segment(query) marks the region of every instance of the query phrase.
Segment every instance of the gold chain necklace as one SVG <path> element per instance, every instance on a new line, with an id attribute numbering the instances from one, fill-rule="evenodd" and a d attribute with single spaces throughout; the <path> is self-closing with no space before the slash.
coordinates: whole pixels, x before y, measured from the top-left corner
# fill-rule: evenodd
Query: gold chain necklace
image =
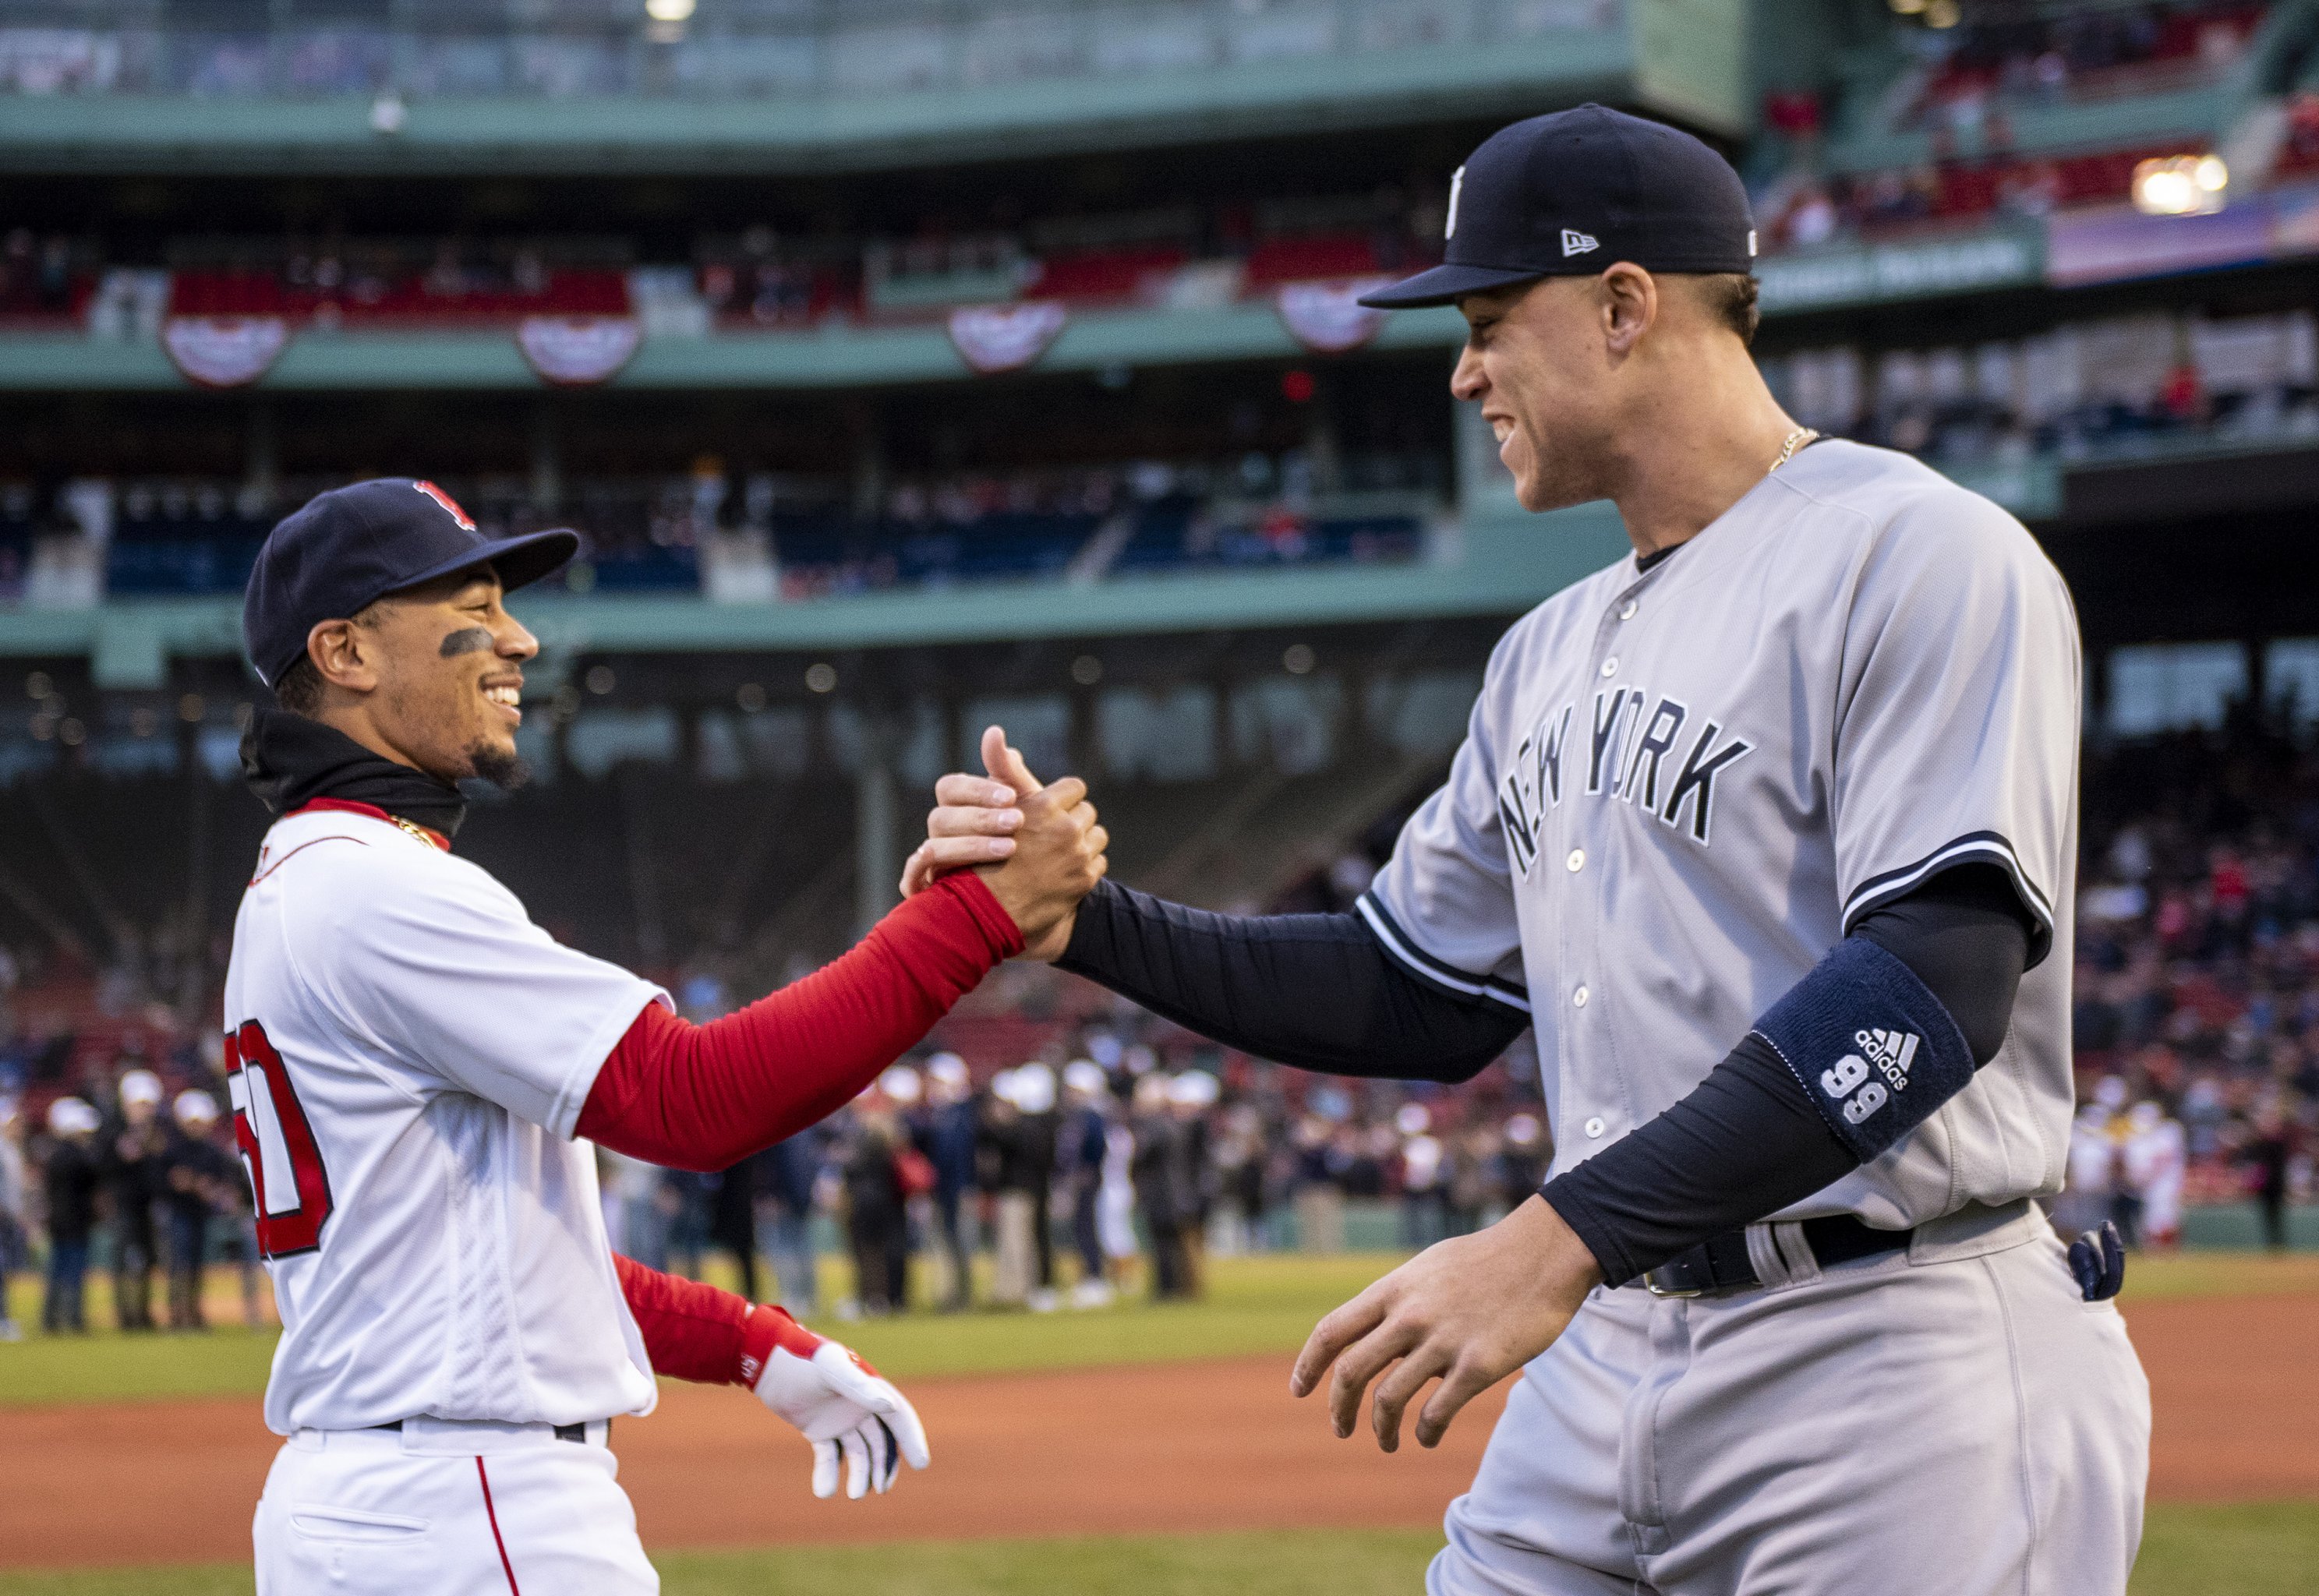
<path id="1" fill-rule="evenodd" d="M 1771 470 L 1775 471 L 1788 464 L 1800 449 L 1823 435 L 1818 430 L 1806 427 L 1799 427 L 1787 435 Z"/>

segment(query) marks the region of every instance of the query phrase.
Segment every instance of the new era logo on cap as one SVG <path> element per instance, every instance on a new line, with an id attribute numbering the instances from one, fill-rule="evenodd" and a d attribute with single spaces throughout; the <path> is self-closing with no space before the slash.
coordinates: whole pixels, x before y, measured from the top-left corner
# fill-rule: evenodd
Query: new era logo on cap
<path id="1" fill-rule="evenodd" d="M 1566 258 L 1599 248 L 1599 241 L 1592 235 L 1565 227 L 1560 233 L 1561 255 Z"/>

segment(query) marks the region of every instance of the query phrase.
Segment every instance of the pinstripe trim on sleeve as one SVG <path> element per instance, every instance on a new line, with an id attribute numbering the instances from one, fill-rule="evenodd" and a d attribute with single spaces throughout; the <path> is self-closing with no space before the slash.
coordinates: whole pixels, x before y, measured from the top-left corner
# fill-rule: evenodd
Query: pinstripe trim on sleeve
<path id="1" fill-rule="evenodd" d="M 2037 922 L 2038 933 L 2033 940 L 2031 965 L 2042 960 L 2053 940 L 2054 916 L 2051 901 L 2024 869 L 2010 840 L 1994 830 L 1963 834 L 1911 864 L 1881 873 L 1861 883 L 1847 898 L 1842 922 L 1847 935 L 1863 915 L 1907 894 L 1942 871 L 1967 862 L 1990 862 L 2005 870 L 2020 899 Z"/>
<path id="2" fill-rule="evenodd" d="M 1477 976 L 1457 969 L 1426 953 L 1402 930 L 1387 910 L 1370 893 L 1363 893 L 1356 906 L 1387 952 L 1413 974 L 1441 988 L 1466 996 L 1487 998 L 1526 1016 L 1531 1010 L 1526 989 L 1495 976 Z"/>

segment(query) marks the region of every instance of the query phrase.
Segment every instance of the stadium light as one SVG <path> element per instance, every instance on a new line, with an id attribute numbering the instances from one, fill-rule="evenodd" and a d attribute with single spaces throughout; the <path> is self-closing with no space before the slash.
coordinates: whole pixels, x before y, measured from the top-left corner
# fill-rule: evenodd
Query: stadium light
<path id="1" fill-rule="evenodd" d="M 2227 166 L 2218 155 L 2153 158 L 2136 164 L 2130 190 L 2135 208 L 2147 214 L 2164 216 L 2210 214 L 2224 209 L 2228 184 Z"/>
<path id="2" fill-rule="evenodd" d="M 654 22 L 667 23 L 681 23 L 690 20 L 695 12 L 697 0 L 645 0 L 645 10 L 648 18 Z"/>

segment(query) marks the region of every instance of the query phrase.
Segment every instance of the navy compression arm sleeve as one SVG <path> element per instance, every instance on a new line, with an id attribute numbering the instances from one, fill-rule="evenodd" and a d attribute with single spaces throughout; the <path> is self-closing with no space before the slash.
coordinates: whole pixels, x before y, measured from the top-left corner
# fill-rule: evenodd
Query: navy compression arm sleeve
<path id="1" fill-rule="evenodd" d="M 1831 1185 L 1864 1161 L 1861 1143 L 1840 1137 L 1832 1122 L 1767 1036 L 1753 1030 L 1692 1092 L 1649 1123 L 1545 1185 L 1542 1194 L 1593 1251 L 1607 1282 L 1626 1282 L 1713 1235 L 1758 1220 Z M 2029 921 L 2009 882 L 1994 866 L 1974 865 L 1953 869 L 1861 920 L 1851 937 L 1899 961 L 1947 1014 L 1976 1069 L 2001 1048 L 2029 948 Z"/>
<path id="2" fill-rule="evenodd" d="M 1358 914 L 1231 916 L 1185 907 L 1105 881 L 1081 904 L 1068 950 L 1056 964 L 1121 993 L 1165 1018 L 1261 1058 L 1335 1075 L 1459 1082 L 1475 1076 L 1527 1027 L 1527 1017 L 1489 999 L 1457 995 L 1417 978 L 1385 951 Z"/>

